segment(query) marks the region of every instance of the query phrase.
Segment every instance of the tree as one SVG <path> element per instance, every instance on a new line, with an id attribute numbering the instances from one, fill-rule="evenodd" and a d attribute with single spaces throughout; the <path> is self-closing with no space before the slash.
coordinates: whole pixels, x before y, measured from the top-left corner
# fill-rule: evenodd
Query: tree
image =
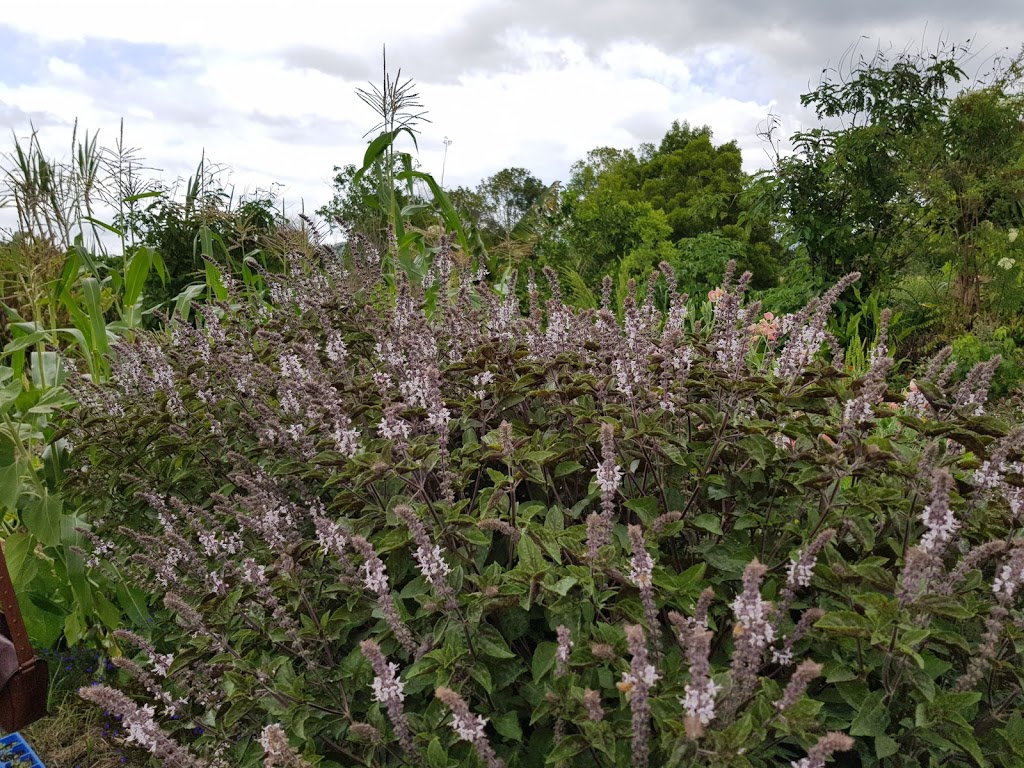
<path id="1" fill-rule="evenodd" d="M 484 202 L 484 211 L 483 226 L 491 235 L 506 240 L 510 239 L 515 226 L 541 198 L 549 187 L 524 168 L 506 168 L 482 181 L 477 190 Z"/>
<path id="2" fill-rule="evenodd" d="M 691 128 L 688 123 L 675 121 L 657 148 L 641 169 L 641 193 L 654 207 L 664 211 L 672 228 L 673 240 L 679 240 L 714 231 L 718 227 L 737 223 L 741 209 L 741 196 L 745 183 L 741 153 L 735 141 L 716 146 L 712 142 L 710 127 Z"/>
<path id="3" fill-rule="evenodd" d="M 902 52 L 892 59 L 880 50 L 869 61 L 862 58 L 845 73 L 827 72 L 818 88 L 800 97 L 804 106 L 813 106 L 822 125 L 793 135 L 794 155 L 779 158 L 771 181 L 789 238 L 805 250 L 814 269 L 826 280 L 854 270 L 862 272 L 862 290 L 870 289 L 914 263 L 933 269 L 947 263 L 955 274 L 955 297 L 964 317 L 973 317 L 980 305 L 979 234 L 984 226 L 1019 226 L 1024 185 L 1020 168 L 1024 154 L 1024 103 L 1018 89 L 1022 81 L 1019 57 L 984 81 L 959 90 L 967 48 L 952 46 L 933 54 Z"/>
<path id="4" fill-rule="evenodd" d="M 391 219 L 390 207 L 392 200 L 399 211 L 411 203 L 422 202 L 408 185 L 394 180 L 402 170 L 402 157 L 397 153 L 390 160 L 396 166 L 389 174 L 384 167 L 387 158 L 383 158 L 362 175 L 356 165 L 335 166 L 332 183 L 334 192 L 331 200 L 316 211 L 317 215 L 337 226 L 342 226 L 366 238 L 381 248 L 385 248 Z M 388 189 L 388 184 L 393 184 L 391 195 L 382 194 L 382 190 Z"/>
<path id="5" fill-rule="evenodd" d="M 482 247 L 488 251 L 497 250 L 509 251 L 513 244 L 513 232 L 536 205 L 544 200 L 551 187 L 523 168 L 505 168 L 481 181 L 474 189 L 459 187 L 449 192 L 449 197 L 464 220 L 479 236 Z"/>
<path id="6" fill-rule="evenodd" d="M 546 249 L 549 256 L 557 254 L 559 267 L 579 273 L 580 282 L 594 287 L 605 272 L 617 272 L 620 286 L 664 260 L 682 267 L 685 273 L 695 275 L 721 274 L 721 252 L 737 257 L 741 267 L 754 271 L 756 288 L 774 285 L 774 261 L 779 251 L 769 219 L 751 210 L 744 192 L 748 179 L 742 170 L 742 156 L 734 141 L 714 146 L 710 127 L 692 128 L 688 123 L 675 121 L 657 146 L 645 143 L 636 151 L 600 147 L 572 167 L 572 176 L 562 197 L 563 223 L 559 231 L 559 243 Z M 707 264 L 688 263 L 706 256 L 710 257 Z M 724 245 L 714 238 L 729 240 L 733 245 Z"/>

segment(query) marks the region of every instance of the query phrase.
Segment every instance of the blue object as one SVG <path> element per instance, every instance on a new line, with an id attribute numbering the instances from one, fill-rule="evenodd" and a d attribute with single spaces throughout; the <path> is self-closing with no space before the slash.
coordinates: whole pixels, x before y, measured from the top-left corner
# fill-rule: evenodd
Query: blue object
<path id="1" fill-rule="evenodd" d="M 44 764 L 33 750 L 18 732 L 0 738 L 0 768 L 45 768 Z"/>

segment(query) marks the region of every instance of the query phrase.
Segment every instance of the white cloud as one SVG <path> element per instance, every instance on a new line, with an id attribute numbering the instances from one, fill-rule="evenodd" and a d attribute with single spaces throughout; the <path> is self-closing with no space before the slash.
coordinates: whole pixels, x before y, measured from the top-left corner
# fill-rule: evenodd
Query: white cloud
<path id="1" fill-rule="evenodd" d="M 74 63 L 68 62 L 56 57 L 51 57 L 48 62 L 48 69 L 57 81 L 64 81 L 79 82 L 84 81 L 86 77 L 81 67 Z"/>
<path id="2" fill-rule="evenodd" d="M 971 15 L 951 0 L 917 0 L 902 4 L 876 0 L 841 7 L 812 0 L 784 0 L 770 5 L 744 0 L 634 0 L 447 0 L 442 4 L 394 0 L 385 5 L 336 0 L 299 0 L 290 4 L 253 0 L 242 6 L 226 0 L 191 0 L 131 7 L 118 0 L 95 0 L 89 4 L 42 0 L 5 7 L 0 42 L 13 37 L 11 67 L 0 66 L 0 112 L 22 136 L 34 120 L 47 149 L 66 148 L 74 120 L 112 143 L 124 116 L 128 142 L 171 177 L 192 174 L 201 153 L 230 167 L 240 189 L 283 183 L 285 198 L 310 210 L 329 198 L 332 165 L 360 162 L 374 114 L 354 96 L 354 89 L 380 77 L 380 45 L 387 42 L 389 67 L 415 78 L 432 123 L 424 124 L 419 150 L 422 167 L 440 177 L 445 135 L 452 139 L 445 174 L 447 184 L 472 184 L 507 165 L 524 166 L 546 181 L 566 178 L 570 165 L 595 147 L 657 142 L 675 119 L 712 126 L 717 141 L 739 140 L 748 169 L 767 163 L 755 130 L 772 108 L 782 116 L 784 134 L 799 129 L 808 116 L 798 105 L 798 94 L 863 31 L 899 47 L 921 34 L 922 19 L 933 13 L 950 38 L 962 29 L 1007 42 L 1024 31 L 1016 20 L 998 26 L 1000 0 L 973 6 Z"/>
<path id="3" fill-rule="evenodd" d="M 381 40 L 403 41 L 412 37 L 433 37 L 456 28 L 467 13 L 490 5 L 486 0 L 445 0 L 444 5 L 408 0 L 390 0 L 384 5 L 348 0 L 302 0 L 285 4 L 272 0 L 249 0 L 243 6 L 231 0 L 177 0 L 171 3 L 126 4 L 121 0 L 92 0 L 86 4 L 75 0 L 38 0 L 32 3 L 6 4 L 2 22 L 20 31 L 51 41 L 95 39 L 108 39 L 244 53 L 297 44 L 324 45 L 338 50 L 378 52 Z"/>

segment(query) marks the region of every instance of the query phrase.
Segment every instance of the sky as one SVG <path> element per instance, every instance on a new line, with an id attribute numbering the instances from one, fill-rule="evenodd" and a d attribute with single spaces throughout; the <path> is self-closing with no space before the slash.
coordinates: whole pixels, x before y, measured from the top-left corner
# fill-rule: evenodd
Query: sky
<path id="1" fill-rule="evenodd" d="M 798 97 L 818 83 L 823 68 L 839 66 L 852 47 L 868 56 L 879 46 L 898 50 L 972 41 L 973 67 L 982 72 L 995 56 L 1017 53 L 1024 42 L 1024 17 L 1016 0 L 860 0 L 854 3 L 820 0 L 465 0 L 367 2 L 180 0 L 170 3 L 0 1 L 0 152 L 11 150 L 13 134 L 25 138 L 35 126 L 45 151 L 66 158 L 74 121 L 112 147 L 123 119 L 125 140 L 165 182 L 192 174 L 202 155 L 227 168 L 225 179 L 241 194 L 273 186 L 286 199 L 288 213 L 311 212 L 330 199 L 333 166 L 360 162 L 375 115 L 355 96 L 355 89 L 381 80 L 383 45 L 387 46 L 388 68 L 414 80 L 431 122 L 422 124 L 418 156 L 422 168 L 451 185 L 473 185 L 504 167 L 521 166 L 547 182 L 567 179 L 572 164 L 600 145 L 624 148 L 659 140 L 675 119 L 712 127 L 716 142 L 737 140 L 749 171 L 767 165 L 770 158 L 758 133 L 770 113 L 778 117 L 783 137 L 814 122 Z M 0 210 L 0 227 L 11 225 L 10 211 Z"/>

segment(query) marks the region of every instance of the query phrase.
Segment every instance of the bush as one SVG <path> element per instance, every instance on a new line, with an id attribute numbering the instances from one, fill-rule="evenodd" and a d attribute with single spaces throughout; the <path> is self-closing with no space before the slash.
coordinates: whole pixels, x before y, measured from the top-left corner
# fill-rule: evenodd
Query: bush
<path id="1" fill-rule="evenodd" d="M 1024 379 L 1024 350 L 1018 346 L 1009 328 L 1003 327 L 994 327 L 985 323 L 977 322 L 971 332 L 962 334 L 952 341 L 952 359 L 958 362 L 958 372 L 964 374 L 979 363 L 999 357 L 1000 365 L 991 383 L 990 391 L 993 397 L 1004 397 L 1021 388 L 1021 383 Z"/>
<path id="2" fill-rule="evenodd" d="M 80 407 L 67 423 L 79 469 L 69 490 L 91 509 L 94 567 L 126 573 L 149 594 L 157 623 L 119 636 L 131 681 L 124 692 L 101 686 L 82 689 L 82 696 L 120 714 L 131 737 L 172 765 L 487 766 L 823 766 L 828 757 L 853 750 L 850 765 L 1021 765 L 1024 748 L 1019 652 L 1024 543 L 1017 535 L 1024 435 L 980 414 L 992 366 L 980 365 L 959 385 L 946 385 L 941 359 L 903 395 L 890 392 L 884 326 L 867 375 L 852 381 L 822 355 L 828 309 L 852 277 L 774 329 L 764 327 L 759 306 L 742 307 L 744 285 L 727 274 L 710 324 L 691 318 L 667 266 L 668 312 L 627 301 L 621 326 L 607 311 L 577 311 L 565 305 L 552 278 L 551 299 L 521 315 L 513 292 L 506 298 L 453 266 L 442 249 L 421 292 L 401 282 L 392 301 L 379 288 L 379 255 L 365 254 L 348 263 L 299 261 L 271 285 L 271 303 L 228 302 L 202 311 L 200 328 L 181 323 L 118 347 L 112 386 L 77 385 Z"/>

